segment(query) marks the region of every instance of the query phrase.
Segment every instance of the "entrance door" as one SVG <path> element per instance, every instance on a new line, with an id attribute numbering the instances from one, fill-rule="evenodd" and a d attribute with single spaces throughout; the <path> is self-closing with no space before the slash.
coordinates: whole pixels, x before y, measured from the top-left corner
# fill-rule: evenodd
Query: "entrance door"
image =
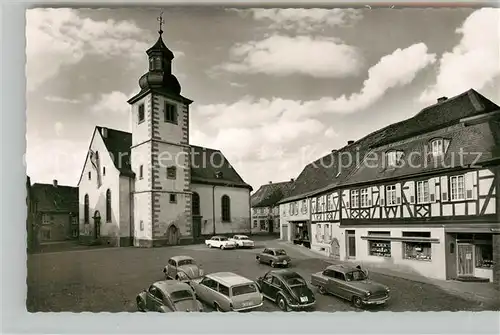
<path id="1" fill-rule="evenodd" d="M 274 223 L 273 219 L 269 219 L 268 222 L 269 228 L 268 226 L 269 230 L 268 230 L 270 234 L 272 234 L 274 230 Z"/>
<path id="2" fill-rule="evenodd" d="M 196 215 L 194 216 L 193 217 L 193 238 L 196 239 L 200 237 L 201 235 L 201 222 L 202 216 Z"/>
<path id="3" fill-rule="evenodd" d="M 93 219 L 94 219 L 94 237 L 95 239 L 99 239 L 100 237 L 100 233 L 101 217 L 99 211 L 95 211 Z"/>
<path id="4" fill-rule="evenodd" d="M 457 268 L 458 276 L 474 276 L 474 246 L 471 244 L 457 244 Z"/>
<path id="5" fill-rule="evenodd" d="M 282 234 L 282 240 L 287 241 L 288 241 L 288 226 L 281 225 L 283 226 L 281 226 Z"/>
<path id="6" fill-rule="evenodd" d="M 171 245 L 176 245 L 178 241 L 178 230 L 176 226 L 172 225 L 171 225 L 168 230 L 168 244 Z"/>
<path id="7" fill-rule="evenodd" d="M 350 231 L 346 231 L 346 253 L 348 258 L 355 258 L 356 256 L 356 250 L 355 231 L 349 230 Z"/>

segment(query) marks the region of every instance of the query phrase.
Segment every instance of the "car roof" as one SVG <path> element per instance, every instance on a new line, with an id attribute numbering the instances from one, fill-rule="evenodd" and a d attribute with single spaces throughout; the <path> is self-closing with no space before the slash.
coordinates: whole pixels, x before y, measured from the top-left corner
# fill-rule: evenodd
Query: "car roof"
<path id="1" fill-rule="evenodd" d="M 281 278 L 283 278 L 288 277 L 286 278 L 295 277 L 300 277 L 302 278 L 298 273 L 289 269 L 278 269 L 274 270 L 270 270 L 269 273 L 273 274 L 275 276 Z"/>
<path id="2" fill-rule="evenodd" d="M 283 248 L 273 247 L 267 247 L 264 249 L 276 251 L 278 250 L 281 250 L 286 252 Z"/>
<path id="3" fill-rule="evenodd" d="M 171 259 L 177 262 L 183 260 L 194 260 L 191 256 L 177 255 L 179 256 L 174 256 L 169 259 Z"/>
<path id="4" fill-rule="evenodd" d="M 226 236 L 217 235 L 214 235 L 214 236 L 211 237 L 214 238 L 221 238 Z"/>
<path id="5" fill-rule="evenodd" d="M 178 291 L 185 290 L 192 291 L 191 287 L 186 283 L 180 281 L 174 280 L 164 280 L 162 281 L 158 281 L 153 284 L 154 286 L 158 288 L 162 291 L 166 293 L 170 293 Z"/>
<path id="6" fill-rule="evenodd" d="M 219 272 L 215 273 L 212 273 L 205 276 L 208 277 L 212 279 L 217 281 L 222 284 L 229 287 L 238 285 L 247 284 L 253 283 L 253 281 L 240 275 L 230 272 Z"/>
<path id="7" fill-rule="evenodd" d="M 234 235 L 234 237 L 247 237 L 248 239 L 248 236 L 246 235 L 241 235 L 237 234 L 239 235 Z"/>
<path id="8" fill-rule="evenodd" d="M 336 265 L 331 265 L 326 268 L 327 269 L 345 273 L 353 271 L 358 270 L 358 269 L 352 266 L 340 264 L 334 264 Z"/>

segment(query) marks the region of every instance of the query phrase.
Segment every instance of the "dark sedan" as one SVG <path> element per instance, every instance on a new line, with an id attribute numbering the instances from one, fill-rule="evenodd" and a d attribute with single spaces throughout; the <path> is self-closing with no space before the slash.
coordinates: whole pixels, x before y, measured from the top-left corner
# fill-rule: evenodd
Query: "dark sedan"
<path id="1" fill-rule="evenodd" d="M 264 297 L 269 300 L 276 303 L 282 311 L 295 310 L 303 310 L 314 306 L 316 300 L 313 292 L 308 286 L 305 280 L 296 272 L 286 269 L 281 269 L 279 270 L 272 270 L 266 273 L 263 277 L 259 277 L 256 281 Z"/>

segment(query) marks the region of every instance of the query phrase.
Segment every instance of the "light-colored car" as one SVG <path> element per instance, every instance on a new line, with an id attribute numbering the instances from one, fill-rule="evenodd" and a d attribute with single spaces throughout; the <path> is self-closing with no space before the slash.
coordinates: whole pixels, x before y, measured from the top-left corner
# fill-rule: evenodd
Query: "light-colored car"
<path id="1" fill-rule="evenodd" d="M 181 312 L 203 312 L 203 306 L 201 302 L 197 300 L 193 290 L 188 284 L 173 280 L 165 280 L 153 283 L 147 290 L 143 290 L 136 298 L 137 309 L 142 312 L 150 311 L 163 313 L 180 311 Z"/>
<path id="2" fill-rule="evenodd" d="M 198 299 L 211 306 L 216 310 L 222 312 L 227 312 L 232 311 L 239 312 L 253 310 L 263 305 L 263 296 L 259 290 L 257 285 L 254 281 L 231 272 L 219 272 L 205 275 L 201 280 L 190 281 L 190 283 Z"/>
<path id="3" fill-rule="evenodd" d="M 364 305 L 377 305 L 384 304 L 389 300 L 390 289 L 386 286 L 375 282 L 368 279 L 367 272 L 363 271 L 358 268 L 344 265 L 332 265 L 327 267 L 324 271 L 316 273 L 311 275 L 311 285 L 316 286 L 321 294 L 331 294 L 352 302 L 354 306 L 360 308 Z"/>
<path id="4" fill-rule="evenodd" d="M 198 265 L 192 257 L 188 256 L 174 256 L 169 259 L 166 266 L 164 267 L 163 271 L 165 275 L 165 279 L 173 279 L 183 281 L 187 281 L 199 278 L 203 276 L 204 272 L 200 265 Z"/>
<path id="5" fill-rule="evenodd" d="M 236 243 L 234 241 L 230 241 L 227 237 L 223 236 L 213 236 L 211 239 L 205 240 L 205 244 L 210 248 L 231 249 L 237 248 L 236 247 Z"/>
<path id="6" fill-rule="evenodd" d="M 255 245 L 254 241 L 249 238 L 248 236 L 244 235 L 234 235 L 233 237 L 228 240 L 235 242 L 237 248 L 253 248 L 256 246 Z"/>
<path id="7" fill-rule="evenodd" d="M 256 261 L 259 263 L 269 264 L 271 267 L 275 267 L 280 266 L 289 267 L 291 263 L 291 259 L 289 255 L 287 255 L 286 251 L 282 249 L 278 248 L 265 248 L 260 254 L 256 255 Z"/>

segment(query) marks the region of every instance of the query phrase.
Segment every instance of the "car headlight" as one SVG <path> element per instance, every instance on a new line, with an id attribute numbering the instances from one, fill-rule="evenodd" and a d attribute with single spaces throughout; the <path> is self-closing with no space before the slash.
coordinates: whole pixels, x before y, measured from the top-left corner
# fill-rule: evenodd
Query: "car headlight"
<path id="1" fill-rule="evenodd" d="M 371 292 L 366 292 L 366 296 L 369 297 L 371 294 Z"/>
<path id="2" fill-rule="evenodd" d="M 388 288 L 386 288 L 386 292 L 389 293 L 390 291 L 390 289 Z"/>

